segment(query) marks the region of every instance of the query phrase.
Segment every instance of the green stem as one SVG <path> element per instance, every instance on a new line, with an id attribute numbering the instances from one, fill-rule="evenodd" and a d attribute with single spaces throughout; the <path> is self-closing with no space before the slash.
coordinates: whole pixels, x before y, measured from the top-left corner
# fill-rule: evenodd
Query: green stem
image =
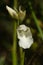
<path id="1" fill-rule="evenodd" d="M 21 60 L 20 61 L 20 65 L 24 65 L 24 62 L 25 52 L 24 53 L 22 48 L 20 48 L 20 56 Z"/>
<path id="2" fill-rule="evenodd" d="M 12 57 L 13 61 L 12 59 L 12 65 L 18 65 L 17 58 L 17 41 L 16 43 L 17 39 L 16 36 L 17 38 L 16 34 L 17 30 L 16 32 L 17 25 L 17 21 L 14 20 L 14 29 L 13 40 L 13 44 L 12 53 Z M 13 8 L 17 8 L 17 0 L 14 0 L 14 3 Z"/>
<path id="3" fill-rule="evenodd" d="M 17 48 L 16 37 L 16 21 L 14 21 L 14 32 L 13 39 L 13 43 L 12 54 L 13 61 L 13 65 L 17 65 Z"/>
<path id="4" fill-rule="evenodd" d="M 13 6 L 14 10 L 16 8 L 17 9 L 18 4 L 18 0 L 14 0 L 14 8 Z"/>

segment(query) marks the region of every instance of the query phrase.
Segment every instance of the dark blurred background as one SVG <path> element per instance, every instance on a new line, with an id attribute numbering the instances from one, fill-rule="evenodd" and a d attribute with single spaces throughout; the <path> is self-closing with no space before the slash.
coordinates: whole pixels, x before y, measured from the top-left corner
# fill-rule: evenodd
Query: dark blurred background
<path id="1" fill-rule="evenodd" d="M 23 22 L 19 23 L 22 24 L 24 24 L 30 27 L 33 35 L 34 41 L 34 43 L 28 51 L 28 49 L 24 50 L 25 54 L 25 63 L 23 64 L 28 65 L 43 65 L 43 40 L 40 38 L 39 33 L 33 19 L 32 20 L 30 5 L 29 7 L 29 3 L 30 1 L 33 9 L 33 11 L 34 11 L 36 16 L 39 21 L 39 24 L 43 32 L 43 0 L 18 0 L 18 9 L 20 5 L 22 8 L 22 9 L 26 10 L 26 16 Z M 11 53 L 11 49 L 13 42 L 13 22 L 14 24 L 13 20 L 6 9 L 6 5 L 7 5 L 13 8 L 13 0 L 0 0 L 0 60 L 1 62 L 1 58 L 4 57 L 5 57 L 5 61 L 3 60 L 2 59 L 2 63 L 5 63 L 2 65 L 12 65 L 12 60 Z M 18 53 L 19 53 L 19 52 L 18 51 Z M 19 55 L 18 54 L 18 56 L 19 56 Z M 0 63 L 0 65 L 1 65 L 1 64 Z"/>

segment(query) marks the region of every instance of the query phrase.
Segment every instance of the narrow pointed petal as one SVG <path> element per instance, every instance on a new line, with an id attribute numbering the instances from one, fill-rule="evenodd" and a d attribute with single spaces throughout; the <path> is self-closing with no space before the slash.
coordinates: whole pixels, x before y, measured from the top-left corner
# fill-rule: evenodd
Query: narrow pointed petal
<path id="1" fill-rule="evenodd" d="M 6 8 L 11 16 L 14 18 L 18 18 L 18 16 L 17 12 L 10 7 L 8 6 L 6 6 Z"/>
<path id="2" fill-rule="evenodd" d="M 22 22 L 25 18 L 26 14 L 26 10 L 22 11 L 20 6 L 19 8 L 19 12 L 18 16 L 19 14 L 19 18 Z"/>

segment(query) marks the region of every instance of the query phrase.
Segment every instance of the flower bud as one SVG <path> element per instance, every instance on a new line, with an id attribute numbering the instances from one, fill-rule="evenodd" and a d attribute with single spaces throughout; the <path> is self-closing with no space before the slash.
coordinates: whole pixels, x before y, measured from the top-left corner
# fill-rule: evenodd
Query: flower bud
<path id="1" fill-rule="evenodd" d="M 18 12 L 16 8 L 16 11 L 11 8 L 12 7 L 6 6 L 6 8 L 11 16 L 13 17 L 11 18 L 20 19 L 18 20 L 23 21 L 26 15 L 26 11 L 22 11 L 21 8 L 22 7 L 19 7 L 19 11 Z"/>
<path id="2" fill-rule="evenodd" d="M 6 6 L 6 8 L 11 16 L 13 17 L 11 18 L 15 18 L 18 19 L 18 13 L 14 10 L 8 6 Z"/>

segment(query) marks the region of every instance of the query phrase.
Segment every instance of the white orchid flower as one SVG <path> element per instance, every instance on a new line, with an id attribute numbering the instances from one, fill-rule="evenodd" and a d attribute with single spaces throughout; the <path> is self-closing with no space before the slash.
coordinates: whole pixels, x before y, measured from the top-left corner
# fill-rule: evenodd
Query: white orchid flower
<path id="1" fill-rule="evenodd" d="M 18 9 L 14 10 L 10 7 L 6 5 L 6 8 L 11 16 L 14 18 L 19 19 L 21 21 L 23 21 L 26 15 L 26 11 L 22 11 L 21 8 L 22 7 L 19 7 L 19 11 L 16 10 Z"/>
<path id="2" fill-rule="evenodd" d="M 30 28 L 24 25 L 20 25 L 17 29 L 17 33 L 19 41 L 19 46 L 25 49 L 30 48 L 33 43 L 32 32 L 31 34 Z"/>

